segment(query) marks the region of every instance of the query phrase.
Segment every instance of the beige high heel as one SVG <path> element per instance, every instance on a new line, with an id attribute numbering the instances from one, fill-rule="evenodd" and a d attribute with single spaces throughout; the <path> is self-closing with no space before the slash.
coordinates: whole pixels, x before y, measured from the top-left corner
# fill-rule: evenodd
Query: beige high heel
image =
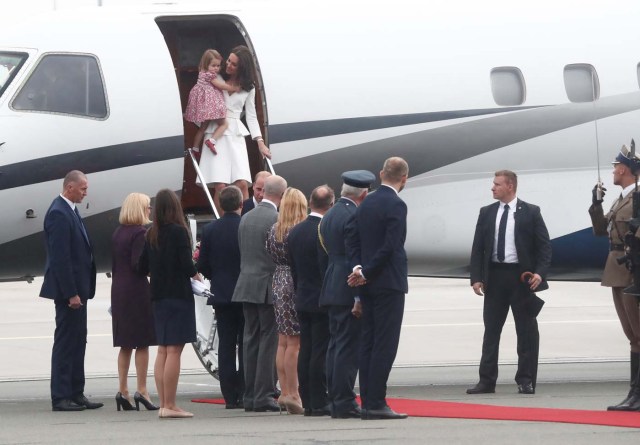
<path id="1" fill-rule="evenodd" d="M 299 415 L 304 413 L 304 409 L 300 401 L 299 403 L 295 398 L 291 397 L 288 397 L 284 402 L 288 413 L 290 414 Z"/>

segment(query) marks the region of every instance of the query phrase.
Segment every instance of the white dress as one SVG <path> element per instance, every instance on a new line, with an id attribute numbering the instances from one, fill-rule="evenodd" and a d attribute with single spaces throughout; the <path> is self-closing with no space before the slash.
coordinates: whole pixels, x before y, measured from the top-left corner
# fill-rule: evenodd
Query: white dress
<path id="1" fill-rule="evenodd" d="M 252 138 L 262 137 L 257 117 L 255 105 L 255 88 L 248 92 L 243 90 L 230 95 L 227 91 L 223 91 L 227 110 L 227 121 L 229 125 L 223 136 L 218 139 L 216 145 L 217 155 L 213 155 L 207 146 L 203 144 L 201 150 L 200 169 L 207 185 L 218 183 L 231 184 L 238 180 L 244 180 L 251 184 L 252 182 L 245 140 L 245 136 L 250 134 Z M 205 131 L 205 140 L 210 138 L 217 125 L 213 121 Z M 243 124 L 240 118 L 244 108 L 248 129 Z M 196 177 L 196 184 L 201 185 L 200 180 Z"/>

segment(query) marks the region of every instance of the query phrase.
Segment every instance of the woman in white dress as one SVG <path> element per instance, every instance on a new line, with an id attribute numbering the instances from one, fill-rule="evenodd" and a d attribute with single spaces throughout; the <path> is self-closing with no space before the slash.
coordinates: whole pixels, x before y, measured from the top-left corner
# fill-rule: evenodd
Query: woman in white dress
<path id="1" fill-rule="evenodd" d="M 227 184 L 233 184 L 239 187 L 242 192 L 244 200 L 248 199 L 248 187 L 251 182 L 251 175 L 245 140 L 245 136 L 250 135 L 257 143 L 262 156 L 271 158 L 271 154 L 263 139 L 257 117 L 255 105 L 255 86 L 254 77 L 255 67 L 251 51 L 245 46 L 237 46 L 229 54 L 223 76 L 227 84 L 240 87 L 240 91 L 235 93 L 224 92 L 227 114 L 228 128 L 216 143 L 217 155 L 213 154 L 210 150 L 202 149 L 202 155 L 200 161 L 200 168 L 207 186 L 215 190 L 214 201 L 219 213 L 223 213 L 218 201 L 219 193 Z M 248 129 L 243 125 L 240 118 L 244 108 Z M 206 131 L 206 134 L 213 133 L 217 125 L 213 122 Z"/>

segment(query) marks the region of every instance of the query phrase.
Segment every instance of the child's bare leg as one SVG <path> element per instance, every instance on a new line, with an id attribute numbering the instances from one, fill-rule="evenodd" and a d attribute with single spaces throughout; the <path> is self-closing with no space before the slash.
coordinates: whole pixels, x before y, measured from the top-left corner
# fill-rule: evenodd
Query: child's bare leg
<path id="1" fill-rule="evenodd" d="M 221 137 L 228 127 L 228 123 L 225 117 L 221 119 L 215 120 L 215 121 L 218 126 L 214 132 L 211 138 L 212 139 L 214 139 L 214 143 L 218 141 L 220 137 Z"/>
<path id="2" fill-rule="evenodd" d="M 194 138 L 193 148 L 198 148 L 198 152 L 202 146 L 202 144 L 206 128 L 208 127 L 210 121 L 204 121 L 206 122 L 202 122 L 195 135 Z"/>
<path id="3" fill-rule="evenodd" d="M 226 118 L 221 118 L 223 119 L 218 119 L 214 121 L 217 125 L 216 129 L 212 135 L 212 137 L 208 139 L 205 143 L 211 150 L 213 154 L 217 154 L 216 145 L 218 140 L 222 135 L 227 128 L 228 124 Z"/>

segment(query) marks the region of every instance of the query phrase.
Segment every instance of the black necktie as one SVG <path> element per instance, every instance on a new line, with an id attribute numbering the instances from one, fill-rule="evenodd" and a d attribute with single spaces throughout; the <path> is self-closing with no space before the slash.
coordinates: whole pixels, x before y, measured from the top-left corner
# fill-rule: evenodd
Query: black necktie
<path id="1" fill-rule="evenodd" d="M 505 203 L 503 212 L 500 220 L 499 227 L 498 236 L 497 255 L 497 259 L 501 262 L 503 262 L 505 258 L 505 238 L 507 222 L 509 206 Z"/>
<path id="2" fill-rule="evenodd" d="M 74 207 L 74 211 L 78 219 L 79 224 L 84 237 L 88 245 L 89 244 L 90 244 L 89 240 L 88 235 L 85 228 L 78 210 L 77 207 Z"/>

